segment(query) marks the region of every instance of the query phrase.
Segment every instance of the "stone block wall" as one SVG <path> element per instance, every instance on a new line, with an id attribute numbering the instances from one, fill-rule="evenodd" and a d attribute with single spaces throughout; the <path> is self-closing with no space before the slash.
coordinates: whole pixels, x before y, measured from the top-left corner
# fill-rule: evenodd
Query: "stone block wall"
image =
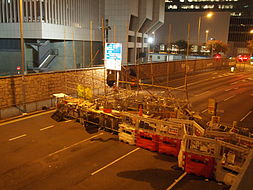
<path id="1" fill-rule="evenodd" d="M 77 95 L 77 85 L 79 84 L 92 89 L 97 92 L 98 90 L 102 91 L 104 87 L 104 73 L 105 73 L 103 68 L 95 68 L 91 69 L 72 70 L 68 71 L 33 74 L 28 74 L 23 77 L 20 75 L 4 77 L 0 78 L 0 109 L 9 107 L 22 105 L 24 101 L 28 103 L 50 99 L 54 93 L 64 93 L 73 95 Z M 25 98 L 23 97 L 23 93 L 25 94 Z"/>

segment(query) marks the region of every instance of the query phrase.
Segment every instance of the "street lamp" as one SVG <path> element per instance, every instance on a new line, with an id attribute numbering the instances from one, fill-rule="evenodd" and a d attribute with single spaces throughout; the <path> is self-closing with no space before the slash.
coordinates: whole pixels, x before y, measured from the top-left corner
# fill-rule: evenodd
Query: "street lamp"
<path id="1" fill-rule="evenodd" d="M 200 44 L 200 33 L 202 18 L 204 17 L 208 18 L 208 19 L 212 17 L 214 15 L 212 14 L 214 13 L 210 12 L 204 16 L 199 16 L 198 23 L 198 47 Z"/>

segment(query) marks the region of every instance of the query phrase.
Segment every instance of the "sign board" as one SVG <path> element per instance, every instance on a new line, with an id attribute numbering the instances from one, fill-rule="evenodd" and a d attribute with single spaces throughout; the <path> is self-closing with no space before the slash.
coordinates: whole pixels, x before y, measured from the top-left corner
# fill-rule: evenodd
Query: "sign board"
<path id="1" fill-rule="evenodd" d="M 208 113 L 211 114 L 215 114 L 216 110 L 216 103 L 215 99 L 211 98 L 209 98 L 208 101 Z"/>
<path id="2" fill-rule="evenodd" d="M 120 43 L 106 43 L 105 46 L 105 68 L 109 70 L 115 70 L 119 71 L 121 70 L 122 56 L 122 44 Z"/>
<path id="3" fill-rule="evenodd" d="M 17 70 L 20 71 L 21 69 L 21 67 L 19 66 L 17 66 Z"/>

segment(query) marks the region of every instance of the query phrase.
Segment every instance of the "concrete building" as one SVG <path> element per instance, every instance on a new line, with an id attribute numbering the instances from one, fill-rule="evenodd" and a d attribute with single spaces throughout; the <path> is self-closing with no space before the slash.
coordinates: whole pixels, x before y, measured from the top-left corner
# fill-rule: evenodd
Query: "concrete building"
<path id="1" fill-rule="evenodd" d="M 236 55 L 247 51 L 246 44 L 247 41 L 252 39 L 252 35 L 249 31 L 253 29 L 253 4 L 252 0 L 165 0 L 166 3 L 165 8 L 166 12 L 177 12 L 181 13 L 186 12 L 205 12 L 209 11 L 218 12 L 229 12 L 231 16 L 229 28 L 228 42 L 229 46 L 229 51 L 226 53 L 229 55 L 237 56 Z"/>
<path id="2" fill-rule="evenodd" d="M 116 42 L 123 43 L 123 64 L 131 63 L 135 63 L 141 53 L 147 52 L 147 36 L 152 32 L 158 29 L 164 23 L 164 14 L 165 4 L 164 0 L 23 0 L 24 40 L 25 38 L 25 70 L 28 72 L 38 72 L 54 70 L 60 70 L 76 68 L 83 68 L 92 66 L 103 65 L 103 46 L 102 23 L 104 20 L 108 42 Z M 21 67 L 20 40 L 20 35 L 19 0 L 1 0 L 0 6 L 0 75 L 17 74 L 17 68 Z"/>
<path id="3" fill-rule="evenodd" d="M 188 32 L 187 28 L 190 23 L 190 44 L 199 44 L 204 44 L 208 40 L 212 39 L 220 40 L 227 43 L 229 30 L 230 14 L 227 12 L 214 12 L 212 18 L 208 19 L 205 12 L 165 12 L 165 22 L 163 26 L 157 30 L 155 34 L 156 42 L 157 44 L 163 43 L 165 44 L 172 43 L 179 40 L 183 40 L 187 41 Z M 201 18 L 201 23 L 199 28 L 199 18 Z M 198 39 L 198 30 L 200 28 L 199 36 L 199 40 Z M 208 34 L 206 33 L 208 30 Z"/>

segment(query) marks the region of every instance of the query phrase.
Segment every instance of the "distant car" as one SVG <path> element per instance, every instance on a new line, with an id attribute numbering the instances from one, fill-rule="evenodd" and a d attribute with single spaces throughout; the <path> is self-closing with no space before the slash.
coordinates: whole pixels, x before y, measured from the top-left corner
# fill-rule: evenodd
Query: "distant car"
<path id="1" fill-rule="evenodd" d="M 250 55 L 246 54 L 241 54 L 237 56 L 237 60 L 240 62 L 245 62 L 249 60 L 250 60 Z"/>

